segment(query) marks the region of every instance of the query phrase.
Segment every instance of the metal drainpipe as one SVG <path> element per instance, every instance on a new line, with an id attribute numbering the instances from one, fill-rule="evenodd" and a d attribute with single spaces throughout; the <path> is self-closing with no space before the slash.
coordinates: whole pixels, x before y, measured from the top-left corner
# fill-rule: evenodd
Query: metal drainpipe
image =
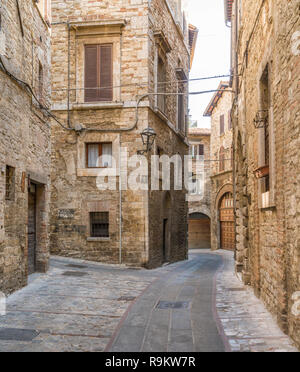
<path id="1" fill-rule="evenodd" d="M 119 247 L 119 264 L 122 264 L 122 182 L 121 163 L 122 156 L 121 153 L 121 134 L 122 136 L 121 132 L 119 135 L 119 240 L 120 238 Z"/>
<path id="2" fill-rule="evenodd" d="M 67 120 L 69 129 L 71 127 L 70 122 L 70 25 L 68 21 L 68 23 L 68 58 L 68 99 L 67 97 L 68 104 L 67 102 L 68 110 L 68 114 L 67 112 L 68 117 Z"/>

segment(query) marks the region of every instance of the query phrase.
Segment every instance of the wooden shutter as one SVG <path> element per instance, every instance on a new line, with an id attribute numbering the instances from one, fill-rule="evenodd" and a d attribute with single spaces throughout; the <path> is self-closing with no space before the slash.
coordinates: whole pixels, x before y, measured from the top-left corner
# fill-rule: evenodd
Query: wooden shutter
<path id="1" fill-rule="evenodd" d="M 113 83 L 112 74 L 112 63 L 113 65 L 112 56 L 112 45 L 100 45 L 99 48 L 100 57 L 99 55 L 100 65 L 100 87 L 101 89 L 99 93 L 99 100 L 102 101 L 112 101 L 113 97 L 113 91 L 112 87 Z"/>
<path id="2" fill-rule="evenodd" d="M 201 144 L 199 146 L 199 155 L 202 156 L 204 155 L 204 146 L 205 145 Z"/>
<path id="3" fill-rule="evenodd" d="M 165 85 L 166 77 L 166 72 L 165 65 L 161 58 L 158 59 L 157 74 L 157 92 L 160 93 L 165 93 L 166 91 L 166 83 Z M 158 107 L 160 110 L 160 111 L 164 113 L 165 111 L 165 95 L 158 95 L 157 98 Z"/>
<path id="4" fill-rule="evenodd" d="M 99 82 L 98 55 L 98 49 L 97 45 L 86 45 L 85 48 L 85 102 L 92 102 L 98 100 L 98 89 L 92 89 L 90 90 L 86 88 L 97 88 L 99 85 L 98 80 Z"/>
<path id="5" fill-rule="evenodd" d="M 85 102 L 112 101 L 113 97 L 113 87 L 112 89 L 113 81 L 113 68 L 112 47 L 111 43 L 106 45 L 89 45 L 85 46 Z M 86 89 L 88 88 L 95 88 L 93 89 Z M 99 88 L 101 89 L 94 89 Z"/>
<path id="6" fill-rule="evenodd" d="M 232 128 L 231 112 L 232 111 L 229 111 L 228 114 L 228 127 L 230 131 Z"/>
<path id="7" fill-rule="evenodd" d="M 223 134 L 224 132 L 224 128 L 225 130 L 224 124 L 225 120 L 224 119 L 224 115 L 221 115 L 220 118 L 220 134 Z"/>

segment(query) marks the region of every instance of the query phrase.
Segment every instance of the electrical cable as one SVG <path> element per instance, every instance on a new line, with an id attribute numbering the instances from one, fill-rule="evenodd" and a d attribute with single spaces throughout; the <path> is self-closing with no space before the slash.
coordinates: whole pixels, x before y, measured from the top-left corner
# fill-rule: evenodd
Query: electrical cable
<path id="1" fill-rule="evenodd" d="M 0 66 L 6 75 L 7 75 L 20 86 L 24 90 L 28 92 L 36 101 L 39 105 L 40 109 L 46 112 L 48 116 L 53 118 L 56 122 L 66 130 L 73 130 L 73 128 L 68 128 L 63 125 L 49 110 L 47 107 L 42 104 L 36 96 L 31 86 L 27 83 L 18 78 L 8 71 L 3 60 L 1 54 L 0 57 Z"/>

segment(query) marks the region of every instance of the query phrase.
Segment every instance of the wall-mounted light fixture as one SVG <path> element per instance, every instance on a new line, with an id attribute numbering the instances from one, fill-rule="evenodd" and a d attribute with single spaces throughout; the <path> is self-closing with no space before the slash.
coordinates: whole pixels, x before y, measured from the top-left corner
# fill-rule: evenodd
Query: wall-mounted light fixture
<path id="1" fill-rule="evenodd" d="M 151 128 L 149 127 L 145 129 L 141 134 L 142 141 L 144 146 L 144 150 L 139 150 L 138 153 L 137 151 L 138 155 L 143 155 L 151 151 L 153 145 L 156 137 L 156 132 Z"/>
<path id="2" fill-rule="evenodd" d="M 255 128 L 258 129 L 264 128 L 267 125 L 269 117 L 269 110 L 259 110 L 256 115 L 255 119 L 253 120 Z"/>

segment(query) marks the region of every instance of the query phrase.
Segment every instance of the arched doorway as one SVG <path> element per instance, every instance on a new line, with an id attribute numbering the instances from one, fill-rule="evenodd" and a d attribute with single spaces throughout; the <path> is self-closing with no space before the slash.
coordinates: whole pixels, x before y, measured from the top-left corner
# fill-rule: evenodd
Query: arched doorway
<path id="1" fill-rule="evenodd" d="M 189 215 L 189 241 L 188 246 L 189 244 L 189 249 L 211 249 L 211 223 L 210 218 L 206 215 L 202 213 L 193 213 Z"/>
<path id="2" fill-rule="evenodd" d="M 234 211 L 233 194 L 230 192 L 226 192 L 220 200 L 219 209 L 220 234 L 220 248 L 227 250 L 235 250 L 235 239 L 234 216 Z"/>

